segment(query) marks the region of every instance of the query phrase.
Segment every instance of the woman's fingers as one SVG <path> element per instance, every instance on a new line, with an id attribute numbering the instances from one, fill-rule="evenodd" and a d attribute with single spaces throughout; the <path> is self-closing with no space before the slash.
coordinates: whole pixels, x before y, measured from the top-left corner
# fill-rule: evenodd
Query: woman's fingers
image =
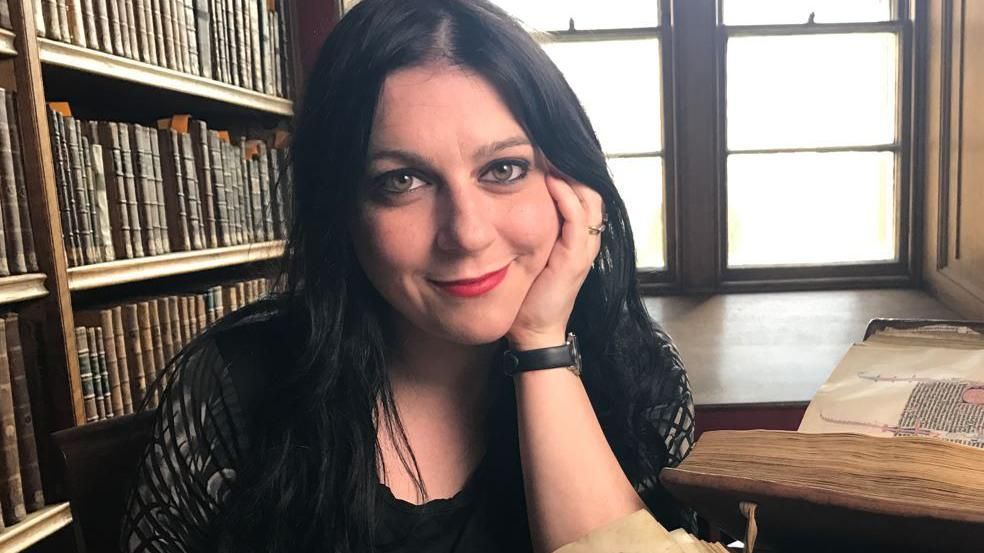
<path id="1" fill-rule="evenodd" d="M 566 180 L 552 174 L 547 176 L 548 187 L 557 205 L 562 219 L 561 235 L 558 242 L 568 252 L 588 265 L 594 260 L 600 248 L 600 237 L 590 233 L 588 227 L 602 224 L 603 202 L 601 196 L 591 188 L 581 183 Z"/>

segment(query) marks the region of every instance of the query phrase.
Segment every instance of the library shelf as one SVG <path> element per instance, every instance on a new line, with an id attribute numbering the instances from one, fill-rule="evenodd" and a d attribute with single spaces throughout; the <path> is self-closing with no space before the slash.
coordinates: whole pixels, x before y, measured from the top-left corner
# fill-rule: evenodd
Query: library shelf
<path id="1" fill-rule="evenodd" d="M 35 512 L 31 513 L 23 520 L 18 523 L 0 531 L 0 550 L 9 553 L 14 553 L 22 551 L 71 523 L 73 519 L 69 503 L 64 502 L 46 506 Z"/>
<path id="2" fill-rule="evenodd" d="M 292 116 L 294 106 L 290 100 L 235 86 L 214 80 L 71 44 L 38 37 L 39 58 L 43 64 L 65 68 L 111 79 L 130 82 L 222 103 L 280 116 Z"/>
<path id="3" fill-rule="evenodd" d="M 0 304 L 8 304 L 43 297 L 48 294 L 45 284 L 46 276 L 40 273 L 28 273 L 28 274 L 0 277 Z"/>
<path id="4" fill-rule="evenodd" d="M 74 267 L 68 269 L 70 291 L 80 291 L 164 277 L 186 274 L 273 259 L 283 254 L 284 241 L 265 242 L 210 249 L 181 252 Z"/>
<path id="5" fill-rule="evenodd" d="M 13 32 L 9 30 L 0 28 L 0 55 L 5 57 L 16 56 L 17 52 L 14 43 L 15 36 Z"/>

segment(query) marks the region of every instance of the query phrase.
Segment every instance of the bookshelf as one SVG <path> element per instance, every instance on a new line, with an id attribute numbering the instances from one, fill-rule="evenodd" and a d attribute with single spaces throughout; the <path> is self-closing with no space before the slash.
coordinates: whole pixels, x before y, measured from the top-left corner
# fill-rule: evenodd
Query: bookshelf
<path id="1" fill-rule="evenodd" d="M 174 292 L 173 284 L 215 287 L 216 281 L 238 278 L 254 268 L 263 269 L 284 252 L 284 241 L 271 238 L 270 231 L 221 247 L 211 238 L 212 247 L 143 256 L 107 262 L 70 265 L 61 208 L 58 159 L 48 113 L 48 101 L 68 102 L 80 120 L 111 121 L 142 125 L 155 131 L 162 117 L 187 113 L 208 123 L 209 128 L 229 129 L 233 140 L 256 137 L 251 133 L 270 129 L 288 130 L 294 109 L 292 99 L 262 92 L 271 74 L 266 74 L 252 86 L 236 86 L 209 78 L 188 70 L 182 71 L 110 53 L 68 42 L 39 36 L 37 25 L 41 18 L 34 11 L 50 4 L 30 0 L 7 0 L 13 30 L 0 29 L 0 86 L 16 93 L 14 107 L 19 125 L 24 180 L 38 270 L 0 278 L 0 314 L 14 311 L 29 330 L 25 339 L 45 346 L 35 348 L 32 371 L 28 372 L 41 476 L 47 505 L 0 531 L 0 551 L 51 551 L 69 535 L 82 536 L 79 531 L 62 530 L 73 524 L 72 506 L 66 500 L 57 451 L 51 433 L 87 424 L 75 327 L 89 324 L 84 317 L 100 307 L 98 298 L 118 296 L 120 303 Z M 299 75 L 295 8 L 285 8 L 282 42 L 288 47 L 276 62 L 286 74 Z M 271 0 L 251 6 L 261 13 L 293 4 Z M 202 25 L 201 20 L 189 17 L 189 25 Z M 267 26 L 266 31 L 276 38 L 278 30 Z M 44 540 L 57 533 L 61 538 Z"/>
<path id="2" fill-rule="evenodd" d="M 41 63 L 104 77 L 109 79 L 134 83 L 183 94 L 261 112 L 282 116 L 292 116 L 292 103 L 288 100 L 204 78 L 66 43 L 43 38 L 38 38 Z"/>
<path id="3" fill-rule="evenodd" d="M 267 242 L 186 252 L 180 252 L 76 267 L 68 269 L 70 291 L 74 292 L 166 277 L 206 271 L 221 268 L 274 259 L 282 254 L 284 245 L 282 241 Z"/>
<path id="4" fill-rule="evenodd" d="M 72 523 L 72 514 L 69 502 L 62 502 L 50 505 L 38 511 L 31 513 L 22 521 L 16 525 L 0 532 L 0 551 L 15 553 L 22 551 Z"/>
<path id="5" fill-rule="evenodd" d="M 9 276 L 0 278 L 0 306 L 8 304 L 26 301 L 46 296 L 48 292 L 45 286 L 46 275 L 39 273 L 28 273 L 28 274 Z"/>
<path id="6" fill-rule="evenodd" d="M 6 29 L 0 29 L 0 57 L 9 57 L 16 56 L 17 52 L 14 46 L 14 33 Z"/>

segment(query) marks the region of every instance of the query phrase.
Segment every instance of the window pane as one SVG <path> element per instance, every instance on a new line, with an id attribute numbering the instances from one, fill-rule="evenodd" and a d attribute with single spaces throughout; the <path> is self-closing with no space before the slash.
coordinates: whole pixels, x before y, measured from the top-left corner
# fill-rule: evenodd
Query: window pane
<path id="1" fill-rule="evenodd" d="M 728 146 L 731 150 L 762 148 L 878 145 L 894 143 L 897 105 L 897 37 L 891 33 L 750 37 L 737 37 L 729 39 L 727 59 L 727 104 Z"/>
<path id="2" fill-rule="evenodd" d="M 580 42 L 559 42 L 543 44 L 544 48 L 562 71 L 583 104 L 606 153 L 647 153 L 661 151 L 661 126 L 660 49 L 659 38 L 647 39 Z"/>
<path id="3" fill-rule="evenodd" d="M 662 269 L 666 267 L 665 252 L 665 223 L 663 161 L 658 157 L 646 157 L 642 158 L 613 158 L 608 160 L 616 186 L 627 208 L 630 222 L 634 235 L 637 257 L 637 267 L 648 269 Z"/>
<path id="4" fill-rule="evenodd" d="M 887 21 L 892 19 L 890 0 L 723 0 L 723 21 L 725 25 L 799 24 L 807 22 L 810 14 L 815 12 L 815 23 L 867 22 Z"/>
<path id="5" fill-rule="evenodd" d="M 853 153 L 799 153 L 730 155 L 728 162 L 728 263 L 730 267 L 816 264 L 891 260 L 896 258 L 895 159 L 892 152 Z"/>
<path id="6" fill-rule="evenodd" d="M 659 26 L 659 2 L 655 0 L 608 0 L 602 5 L 596 0 L 494 0 L 495 3 L 520 20 L 531 30 L 542 31 L 557 31 L 568 30 L 570 19 L 574 18 L 576 30 L 653 27 Z"/>

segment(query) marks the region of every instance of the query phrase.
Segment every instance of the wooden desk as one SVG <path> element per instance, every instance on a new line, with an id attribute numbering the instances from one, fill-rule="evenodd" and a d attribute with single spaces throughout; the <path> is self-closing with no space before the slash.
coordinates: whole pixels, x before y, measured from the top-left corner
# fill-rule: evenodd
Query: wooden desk
<path id="1" fill-rule="evenodd" d="M 877 317 L 916 318 L 961 318 L 922 290 L 890 289 L 732 294 L 698 297 L 683 296 L 646 298 L 645 302 L 651 316 L 663 326 L 680 349 L 689 376 L 697 407 L 697 430 L 766 428 L 795 430 L 809 401 L 853 343 L 862 340 L 868 321 Z"/>

